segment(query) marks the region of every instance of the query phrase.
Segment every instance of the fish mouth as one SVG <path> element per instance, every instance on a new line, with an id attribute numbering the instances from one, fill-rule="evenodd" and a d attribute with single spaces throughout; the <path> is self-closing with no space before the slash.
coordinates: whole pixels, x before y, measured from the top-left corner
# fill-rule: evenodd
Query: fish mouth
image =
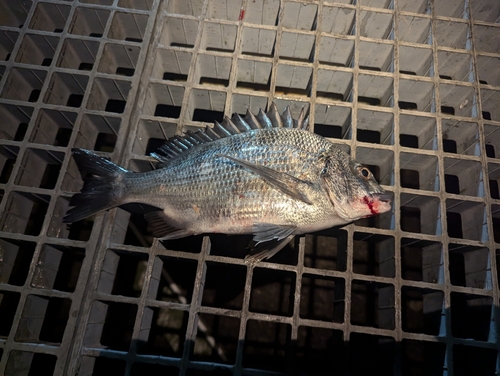
<path id="1" fill-rule="evenodd" d="M 385 203 L 389 203 L 392 201 L 390 196 L 388 194 L 384 193 L 374 193 L 376 194 L 372 194 L 372 198 L 381 202 Z"/>

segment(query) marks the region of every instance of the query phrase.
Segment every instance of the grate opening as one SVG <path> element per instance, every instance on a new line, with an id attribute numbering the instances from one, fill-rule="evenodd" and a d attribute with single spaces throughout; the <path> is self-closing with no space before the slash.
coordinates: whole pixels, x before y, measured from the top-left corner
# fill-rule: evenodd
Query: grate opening
<path id="1" fill-rule="evenodd" d="M 147 264 L 148 259 L 147 254 L 131 252 L 122 252 L 111 250 L 107 250 L 100 275 L 98 286 L 98 291 L 106 294 L 127 296 L 134 297 L 140 297 L 142 292 Z"/>
<path id="2" fill-rule="evenodd" d="M 93 375 L 104 376 L 109 375 L 111 370 L 117 374 L 124 374 L 126 369 L 126 361 L 119 359 L 110 358 L 103 356 L 94 357 L 86 356 L 82 356 L 79 360 L 79 366 L 80 372 L 87 372 Z"/>
<path id="3" fill-rule="evenodd" d="M 111 12 L 104 9 L 99 9 L 83 7 L 77 7 L 69 28 L 69 33 L 73 34 L 98 38 L 103 36 L 104 28 Z"/>
<path id="4" fill-rule="evenodd" d="M 45 1 L 37 4 L 29 26 L 30 29 L 52 32 L 57 33 L 61 33 L 65 27 L 67 19 L 71 9 L 71 7 L 67 5 L 46 3 Z"/>
<path id="5" fill-rule="evenodd" d="M 24 285 L 27 278 L 31 262 L 35 249 L 36 244 L 31 242 L 7 239 L 4 238 L 0 240 L 2 259 L 3 257 L 3 266 L 0 272 L 0 276 L 2 283 L 20 286 Z"/>
<path id="6" fill-rule="evenodd" d="M 77 114 L 73 112 L 45 109 L 40 109 L 34 128 L 31 134 L 30 141 L 39 144 L 45 144 L 64 147 L 68 145 L 70 140 L 74 125 L 75 125 Z"/>
<path id="7" fill-rule="evenodd" d="M 351 287 L 352 294 L 351 297 L 351 305 L 350 320 L 351 324 L 386 329 L 394 329 L 395 325 L 394 286 L 390 284 L 376 283 L 359 280 L 353 280 Z"/>
<path id="8" fill-rule="evenodd" d="M 103 53 L 98 68 L 99 72 L 122 76 L 130 77 L 135 74 L 136 65 L 141 51 L 140 47 L 129 45 L 124 45 L 111 43 L 107 43 L 104 47 Z"/>
<path id="9" fill-rule="evenodd" d="M 198 314 L 198 329 L 194 345 L 191 352 L 190 359 L 203 362 L 213 362 L 227 364 L 234 364 L 236 360 L 240 323 L 239 318 L 207 314 Z M 207 331 L 204 327 L 212 328 Z"/>
<path id="10" fill-rule="evenodd" d="M 27 300 L 20 318 L 18 327 L 15 336 L 15 340 L 19 342 L 28 342 L 56 344 L 61 344 L 68 320 L 71 303 L 70 299 L 57 298 L 53 297 L 49 298 L 36 295 L 28 295 Z"/>
<path id="11" fill-rule="evenodd" d="M 167 357 L 180 358 L 182 357 L 189 312 L 160 307 L 145 307 L 143 315 L 143 319 L 141 325 L 141 340 L 137 345 L 137 352 L 140 354 L 148 354 L 159 355 Z"/>
<path id="12" fill-rule="evenodd" d="M 404 332 L 421 333 L 431 335 L 438 335 L 445 331 L 444 298 L 444 293 L 440 291 L 425 289 L 405 287 L 405 285 L 401 291 L 402 317 L 402 328 Z"/>
<path id="13" fill-rule="evenodd" d="M 125 81 L 98 77 L 94 80 L 94 84 L 90 92 L 87 105 L 87 109 L 116 113 L 123 113 L 126 105 L 131 86 L 131 82 Z"/>
<path id="14" fill-rule="evenodd" d="M 457 338 L 471 338 L 480 341 L 488 341 L 490 330 L 494 330 L 491 324 L 492 298 L 488 297 L 469 294 L 457 293 L 451 292 L 451 328 L 453 336 Z"/>
<path id="15" fill-rule="evenodd" d="M 42 149 L 27 149 L 21 163 L 21 167 L 15 180 L 15 184 L 23 186 L 39 187 L 45 189 L 53 189 L 56 185 L 59 174 L 64 157 L 64 153 L 46 151 Z"/>
<path id="16" fill-rule="evenodd" d="M 12 233 L 18 233 L 35 236 L 40 234 L 47 210 L 50 197 L 47 196 L 22 192 L 11 191 L 8 197 L 6 205 L 6 214 L 0 222 L 0 230 Z"/>
<path id="17" fill-rule="evenodd" d="M 446 345 L 443 343 L 403 339 L 401 347 L 402 349 L 402 373 L 404 374 L 437 375 L 443 372 L 445 365 Z"/>
<path id="18" fill-rule="evenodd" d="M 345 280 L 341 278 L 330 278 L 322 277 L 310 274 L 304 274 L 302 278 L 301 291 L 300 310 L 299 314 L 301 318 L 331 322 L 341 323 L 344 321 L 345 301 Z"/>
<path id="19" fill-rule="evenodd" d="M 442 244 L 437 242 L 428 241 L 409 238 L 402 238 L 401 243 L 401 269 L 402 278 L 407 280 L 427 282 L 428 283 L 443 283 L 444 273 Z"/>
<path id="20" fill-rule="evenodd" d="M 134 362 L 131 368 L 130 374 L 134 376 L 139 376 L 145 374 L 153 376 L 170 375 L 177 375 L 180 371 L 177 367 L 173 366 L 166 366 L 168 365 L 150 363 Z M 104 376 L 109 374 L 107 371 Z M 123 372 L 125 372 L 125 368 L 123 368 Z M 108 370 L 111 368 L 104 368 Z M 115 367 L 112 368 L 115 369 Z"/>
<path id="21" fill-rule="evenodd" d="M 433 112 L 434 104 L 434 86 L 432 82 L 416 80 L 417 79 L 411 79 L 401 78 L 399 82 L 399 98 L 398 107 L 403 110 L 412 110 L 422 112 Z"/>
<path id="22" fill-rule="evenodd" d="M 24 106 L 20 106 L 5 104 L 0 104 L 0 114 L 4 120 L 10 124 L 10 127 L 3 127 L 0 130 L 0 139 L 16 141 L 22 141 L 26 134 L 31 117 L 33 112 L 33 108 Z"/>
<path id="23" fill-rule="evenodd" d="M 52 60 L 59 41 L 58 37 L 45 36 L 34 34 L 26 34 L 17 53 L 15 61 L 26 64 L 47 66 L 51 65 Z"/>
<path id="24" fill-rule="evenodd" d="M 80 221 L 69 224 L 63 224 L 62 220 L 69 207 L 69 198 L 59 197 L 57 200 L 47 231 L 47 237 L 64 238 L 79 241 L 85 241 L 89 240 L 93 227 L 94 222 L 92 218 L 87 218 Z"/>
<path id="25" fill-rule="evenodd" d="M 243 302 L 245 281 L 246 279 L 246 268 L 238 265 L 228 265 L 220 263 L 206 262 L 206 273 L 205 282 L 202 299 L 202 305 L 227 309 L 241 310 Z"/>
<path id="26" fill-rule="evenodd" d="M 17 28 L 21 28 L 24 24 L 27 18 L 30 8 L 31 2 L 20 2 L 16 1 L 14 2 L 6 2 L 0 5 L 0 9 L 4 17 L 4 25 Z"/>
<path id="27" fill-rule="evenodd" d="M 307 267 L 329 270 L 345 271 L 347 267 L 347 233 L 343 230 L 325 232 L 320 235 L 305 235 L 305 246 L 304 265 Z"/>
<path id="28" fill-rule="evenodd" d="M 356 232 L 353 238 L 353 272 L 359 274 L 383 276 L 384 277 L 395 277 L 395 268 L 394 239 L 393 237 Z"/>
<path id="29" fill-rule="evenodd" d="M 364 375 L 372 373 L 389 375 L 393 374 L 394 366 L 394 356 L 396 349 L 396 344 L 394 338 L 353 332 L 350 336 L 349 347 L 349 370 L 356 375 Z"/>
<path id="30" fill-rule="evenodd" d="M 283 271 L 273 271 L 262 268 L 256 268 L 253 273 L 252 286 L 250 297 L 249 310 L 253 312 L 276 315 L 291 317 L 293 314 L 293 299 L 296 277 L 294 273 Z"/>
<path id="31" fill-rule="evenodd" d="M 46 71 L 23 68 L 12 68 L 7 78 L 7 80 L 1 95 L 2 98 L 31 102 L 37 102 L 40 95 L 42 86 L 47 74 Z"/>
<path id="32" fill-rule="evenodd" d="M 0 146 L 0 184 L 6 184 L 9 180 L 12 174 L 19 150 L 19 148 L 10 146 Z"/>
<path id="33" fill-rule="evenodd" d="M 495 371 L 495 366 L 497 355 L 497 350 L 478 347 L 461 345 L 453 345 L 454 361 L 454 371 L 457 376 L 462 376 L 469 375 L 476 372 L 479 374 L 493 374 Z M 468 357 L 473 357 L 479 362 L 476 366 L 467 361 Z"/>
<path id="34" fill-rule="evenodd" d="M 19 302 L 21 294 L 7 291 L 0 291 L 0 312 L 2 316 L 2 319 L 0 323 L 0 337 L 5 339 L 8 337 L 11 330 L 15 315 Z"/>
<path id="35" fill-rule="evenodd" d="M 6 374 L 21 374 L 29 376 L 34 376 L 42 369 L 49 374 L 53 373 L 56 367 L 57 357 L 53 355 L 41 353 L 35 353 L 27 351 L 12 350 L 9 354 L 5 368 Z"/>
<path id="36" fill-rule="evenodd" d="M 449 256 L 450 260 L 449 265 L 451 284 L 467 287 L 480 288 L 491 288 L 491 276 L 489 256 L 489 251 L 487 248 L 483 248 L 470 246 L 465 246 L 457 244 L 449 244 Z"/>
<path id="37" fill-rule="evenodd" d="M 291 353 L 291 327 L 287 324 L 267 321 L 249 320 L 247 322 L 243 353 L 242 365 L 246 368 L 253 368 L 272 371 L 281 372 L 285 371 L 290 361 Z"/>
<path id="38" fill-rule="evenodd" d="M 461 238 L 480 241 L 482 239 L 486 224 L 483 220 L 475 221 L 464 220 L 464 218 L 485 218 L 484 209 L 485 211 L 484 204 L 479 202 L 463 201 L 452 199 L 447 199 L 446 202 L 447 211 L 446 213 L 448 229 L 448 236 L 455 238 Z"/>
<path id="39" fill-rule="evenodd" d="M 145 14 L 117 12 L 114 15 L 109 32 L 108 37 L 114 39 L 128 41 L 137 43 L 141 43 L 144 37 L 144 33 L 148 22 L 149 16 Z"/>

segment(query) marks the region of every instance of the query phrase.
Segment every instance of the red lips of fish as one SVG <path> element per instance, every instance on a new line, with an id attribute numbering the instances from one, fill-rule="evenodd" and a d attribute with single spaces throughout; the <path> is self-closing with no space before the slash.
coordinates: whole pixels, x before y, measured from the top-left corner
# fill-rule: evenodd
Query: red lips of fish
<path id="1" fill-rule="evenodd" d="M 375 199 L 375 200 L 367 196 L 366 195 L 363 199 L 363 203 L 367 205 L 371 213 L 372 214 L 367 217 L 374 215 L 379 214 L 380 210 L 379 209 L 379 202 L 381 202 L 377 199 Z"/>

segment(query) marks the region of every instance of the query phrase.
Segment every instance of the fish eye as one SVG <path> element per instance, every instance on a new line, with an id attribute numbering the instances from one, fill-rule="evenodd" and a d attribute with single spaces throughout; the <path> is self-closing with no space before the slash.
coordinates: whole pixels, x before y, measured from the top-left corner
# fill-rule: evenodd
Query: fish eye
<path id="1" fill-rule="evenodd" d="M 368 168 L 364 167 L 359 167 L 358 170 L 359 174 L 366 179 L 369 179 L 371 175 L 371 173 Z"/>

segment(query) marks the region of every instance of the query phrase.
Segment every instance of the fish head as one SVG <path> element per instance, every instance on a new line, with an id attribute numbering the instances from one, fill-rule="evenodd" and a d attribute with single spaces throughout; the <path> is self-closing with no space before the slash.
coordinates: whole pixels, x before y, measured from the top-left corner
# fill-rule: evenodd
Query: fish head
<path id="1" fill-rule="evenodd" d="M 386 192 L 378 183 L 370 170 L 365 166 L 351 159 L 349 155 L 336 147 L 332 147 L 328 152 L 323 155 L 323 164 L 321 172 L 321 177 L 322 183 L 335 210 L 340 217 L 348 223 L 358 219 L 384 213 L 391 209 L 391 198 Z"/>

